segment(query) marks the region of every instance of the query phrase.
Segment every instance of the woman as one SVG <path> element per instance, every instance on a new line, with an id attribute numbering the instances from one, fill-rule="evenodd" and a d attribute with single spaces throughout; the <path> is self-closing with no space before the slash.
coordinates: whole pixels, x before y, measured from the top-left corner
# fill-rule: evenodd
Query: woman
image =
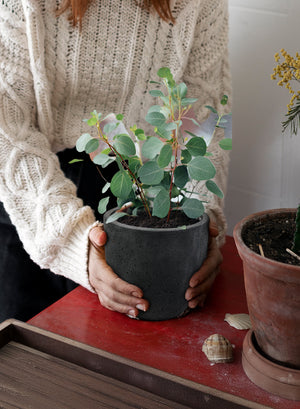
<path id="1" fill-rule="evenodd" d="M 83 120 L 94 108 L 104 113 L 114 112 L 124 114 L 128 126 L 136 123 L 148 126 L 142 121 L 153 100 L 148 93 L 150 80 L 154 78 L 159 68 L 166 65 L 170 68 L 176 81 L 185 81 L 192 97 L 198 97 L 195 113 L 199 122 L 208 115 L 203 105 L 210 104 L 221 110 L 219 102 L 223 94 L 230 95 L 230 80 L 227 49 L 228 31 L 227 0 L 154 0 L 150 1 L 122 0 L 65 0 L 61 3 L 47 0 L 3 0 L 0 5 L 0 121 L 1 158 L 0 167 L 0 197 L 3 205 L 0 211 L 2 251 L 0 271 L 1 289 L 0 300 L 1 320 L 10 317 L 26 320 L 72 288 L 77 283 L 98 294 L 99 300 L 106 307 L 136 317 L 139 310 L 145 310 L 149 307 L 140 289 L 119 279 L 106 264 L 103 249 L 105 234 L 97 223 L 92 209 L 99 197 L 93 193 L 99 184 L 88 162 L 81 168 L 68 164 L 77 138 L 87 130 Z M 207 211 L 217 227 L 211 227 L 211 242 L 208 257 L 201 269 L 192 277 L 185 295 L 191 308 L 202 305 L 218 271 L 221 255 L 218 246 L 224 241 L 225 223 L 221 200 L 212 198 Z M 227 154 L 217 148 L 216 140 L 212 145 L 218 176 L 218 185 L 225 189 L 228 163 Z M 219 229 L 218 244 L 216 239 Z"/>

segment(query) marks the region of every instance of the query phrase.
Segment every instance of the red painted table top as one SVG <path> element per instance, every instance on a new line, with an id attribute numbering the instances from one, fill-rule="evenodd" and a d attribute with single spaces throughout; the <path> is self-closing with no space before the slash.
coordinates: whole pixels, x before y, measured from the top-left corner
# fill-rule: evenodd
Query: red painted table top
<path id="1" fill-rule="evenodd" d="M 30 320 L 30 324 L 118 355 L 178 376 L 246 399 L 254 403 L 259 403 L 275 409 L 293 409 L 300 408 L 300 402 L 295 402 L 272 395 L 253 384 L 244 373 L 241 362 L 242 344 L 246 331 L 233 328 L 224 320 L 226 313 L 247 313 L 247 308 L 244 289 L 242 269 L 242 263 L 237 254 L 236 248 L 232 237 L 227 237 L 227 241 L 222 250 L 224 258 L 220 274 L 217 278 L 213 288 L 204 308 L 193 312 L 183 318 L 158 322 L 150 322 L 134 320 L 118 313 L 107 310 L 101 306 L 96 296 L 80 286 Z M 202 352 L 202 344 L 207 337 L 215 333 L 223 334 L 234 346 L 234 362 L 225 364 L 211 364 Z"/>

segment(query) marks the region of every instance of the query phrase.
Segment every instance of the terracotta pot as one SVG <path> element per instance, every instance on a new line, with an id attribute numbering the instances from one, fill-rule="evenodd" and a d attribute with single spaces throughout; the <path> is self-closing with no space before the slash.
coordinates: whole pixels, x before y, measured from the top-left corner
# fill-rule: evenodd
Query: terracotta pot
<path id="1" fill-rule="evenodd" d="M 205 213 L 202 219 L 196 223 L 188 226 L 184 229 L 172 228 L 146 228 L 127 225 L 117 221 L 107 224 L 105 222 L 110 214 L 116 210 L 116 208 L 107 212 L 104 216 L 104 228 L 107 234 L 108 238 L 105 248 L 106 261 L 119 276 L 126 281 L 136 285 L 143 290 L 144 296 L 150 303 L 150 309 L 146 312 L 140 312 L 138 318 L 145 320 L 164 320 L 185 315 L 188 311 L 188 304 L 184 297 L 190 278 L 200 267 L 206 257 L 209 237 L 208 230 L 209 218 Z"/>
<path id="2" fill-rule="evenodd" d="M 239 254 L 243 261 L 246 294 L 249 313 L 251 319 L 256 340 L 260 348 L 267 357 L 272 359 L 277 363 L 293 368 L 300 369 L 300 267 L 279 262 L 263 257 L 249 249 L 243 241 L 243 233 L 247 227 L 257 219 L 274 218 L 280 213 L 290 214 L 291 212 L 295 213 L 295 209 L 276 209 L 253 214 L 243 219 L 235 226 L 234 233 L 234 238 Z"/>

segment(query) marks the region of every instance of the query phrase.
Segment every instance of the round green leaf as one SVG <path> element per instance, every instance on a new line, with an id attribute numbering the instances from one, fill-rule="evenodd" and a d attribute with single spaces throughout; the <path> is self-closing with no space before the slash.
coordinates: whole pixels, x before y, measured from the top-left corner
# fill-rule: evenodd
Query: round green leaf
<path id="1" fill-rule="evenodd" d="M 194 198 L 190 199 L 186 198 L 183 203 L 182 208 L 183 212 L 190 218 L 192 218 L 194 219 L 199 217 L 203 215 L 204 211 L 204 207 L 201 201 L 197 199 Z"/>
<path id="2" fill-rule="evenodd" d="M 206 154 L 206 150 L 207 148 L 205 140 L 201 137 L 193 137 L 187 142 L 186 147 L 192 156 L 203 156 Z"/>
<path id="3" fill-rule="evenodd" d="M 92 139 L 92 136 L 90 134 L 86 133 L 83 133 L 78 139 L 76 143 L 76 148 L 78 152 L 82 152 L 85 151 L 86 144 Z"/>
<path id="4" fill-rule="evenodd" d="M 119 198 L 123 199 L 127 199 L 127 198 L 131 192 L 132 188 L 132 182 L 130 176 L 124 171 L 118 171 L 113 177 L 111 181 L 110 189 L 113 195 Z"/>
<path id="5" fill-rule="evenodd" d="M 97 154 L 93 159 L 93 162 L 96 164 L 101 166 L 102 165 L 106 163 L 110 158 L 108 155 L 101 153 Z"/>
<path id="6" fill-rule="evenodd" d="M 129 169 L 135 174 L 138 170 L 141 165 L 141 162 L 139 158 L 137 157 L 131 157 L 130 159 L 129 157 L 128 163 Z"/>
<path id="7" fill-rule="evenodd" d="M 232 148 L 232 139 L 230 138 L 224 138 L 226 139 L 222 139 L 219 143 L 219 145 L 222 149 L 227 150 L 231 150 Z"/>
<path id="8" fill-rule="evenodd" d="M 156 216 L 160 218 L 166 217 L 169 211 L 170 205 L 170 199 L 169 194 L 166 190 L 162 188 L 155 198 L 153 202 L 153 216 Z"/>
<path id="9" fill-rule="evenodd" d="M 173 77 L 169 68 L 165 67 L 163 67 L 158 70 L 157 75 L 162 78 L 170 79 L 174 78 Z"/>
<path id="10" fill-rule="evenodd" d="M 189 174 L 191 178 L 198 181 L 211 179 L 215 176 L 216 172 L 216 170 L 214 166 L 210 160 L 208 158 L 200 156 L 196 156 L 191 162 L 189 162 L 187 166 Z"/>
<path id="11" fill-rule="evenodd" d="M 182 188 L 185 186 L 189 179 L 189 177 L 186 166 L 177 166 L 174 172 L 174 182 L 177 187 Z"/>
<path id="12" fill-rule="evenodd" d="M 148 111 L 147 116 L 146 114 L 145 120 L 150 124 L 158 127 L 164 124 L 166 119 L 164 115 L 160 112 L 154 111 Z"/>
<path id="13" fill-rule="evenodd" d="M 187 151 L 186 149 L 181 151 L 181 162 L 182 164 L 186 164 L 190 162 L 192 158 L 192 157 L 188 150 Z"/>
<path id="14" fill-rule="evenodd" d="M 163 143 L 159 138 L 155 137 L 151 137 L 143 144 L 142 149 L 142 155 L 146 158 L 150 159 L 154 159 L 157 154 L 159 154 L 163 146 Z"/>
<path id="15" fill-rule="evenodd" d="M 99 140 L 95 138 L 93 138 L 86 144 L 85 151 L 88 155 L 89 154 L 93 152 L 98 149 L 99 145 Z"/>
<path id="16" fill-rule="evenodd" d="M 187 87 L 185 83 L 181 83 L 174 89 L 173 93 L 176 97 L 177 96 L 182 99 L 183 98 L 186 96 L 187 92 Z"/>
<path id="17" fill-rule="evenodd" d="M 164 168 L 169 165 L 170 162 L 172 157 L 172 147 L 169 145 L 164 145 L 162 148 L 158 157 L 157 160 L 158 165 L 162 168 Z"/>
<path id="18" fill-rule="evenodd" d="M 139 179 L 140 177 L 141 182 L 147 185 L 155 185 L 159 184 L 162 180 L 164 176 L 164 169 L 160 168 L 156 161 L 148 161 L 150 162 L 146 162 L 139 170 L 138 173 Z"/>
<path id="19" fill-rule="evenodd" d="M 207 189 L 219 197 L 222 198 L 224 197 L 223 192 L 221 190 L 214 181 L 210 180 L 209 179 L 206 183 L 206 185 Z"/>
<path id="20" fill-rule="evenodd" d="M 135 155 L 136 154 L 136 150 L 135 145 L 131 138 L 127 135 L 125 134 L 121 134 L 116 136 L 116 140 L 114 144 L 114 146 L 118 152 L 122 155 L 129 156 Z"/>
<path id="21" fill-rule="evenodd" d="M 182 98 L 181 103 L 182 106 L 192 105 L 194 103 L 199 99 L 196 98 Z"/>
<path id="22" fill-rule="evenodd" d="M 150 89 L 149 94 L 154 97 L 159 97 L 164 96 L 163 92 L 160 90 L 151 90 Z"/>
<path id="23" fill-rule="evenodd" d="M 106 211 L 108 203 L 110 198 L 108 197 L 104 197 L 106 198 L 102 198 L 99 203 L 98 207 L 98 211 L 100 214 L 104 214 Z"/>

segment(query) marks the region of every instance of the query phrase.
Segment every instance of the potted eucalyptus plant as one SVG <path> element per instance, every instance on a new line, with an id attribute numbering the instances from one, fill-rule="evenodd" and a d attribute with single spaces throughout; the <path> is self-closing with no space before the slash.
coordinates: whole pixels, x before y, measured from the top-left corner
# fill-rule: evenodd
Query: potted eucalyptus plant
<path id="1" fill-rule="evenodd" d="M 222 198 L 223 193 L 214 181 L 216 170 L 210 159 L 206 140 L 196 134 L 185 129 L 184 121 L 191 121 L 196 128 L 201 126 L 188 113 L 196 99 L 187 96 L 187 86 L 183 83 L 176 84 L 172 74 L 168 68 L 164 67 L 158 71 L 158 81 L 151 81 L 153 88 L 150 93 L 159 103 L 152 106 L 148 111 L 145 119 L 153 128 L 153 135 L 149 136 L 144 130 L 135 125 L 130 128 L 130 135 L 126 130 L 122 122 L 123 116 L 113 114 L 103 117 L 101 113 L 94 111 L 89 119 L 84 120 L 95 130 L 93 137 L 89 132 L 81 135 L 76 144 L 77 151 L 89 153 L 94 163 L 100 168 L 105 168 L 113 163 L 118 165 L 113 177 L 104 186 L 98 208 L 99 213 L 104 215 L 104 228 L 107 233 L 108 238 L 105 248 L 106 261 L 121 278 L 140 287 L 143 291 L 144 296 L 150 303 L 149 311 L 139 313 L 139 319 L 152 320 L 162 320 L 182 316 L 189 310 L 184 296 L 190 277 L 199 269 L 207 254 L 209 219 L 202 204 L 206 201 L 205 189 Z M 225 126 L 230 114 L 218 113 L 214 107 L 207 106 L 208 112 L 216 119 L 212 137 L 217 129 Z M 105 193 L 109 190 L 116 199 L 119 207 L 106 211 L 111 196 Z M 221 138 L 219 144 L 222 149 L 231 150 L 231 138 Z M 194 192 L 195 183 L 204 183 L 203 198 Z M 227 104 L 228 97 L 224 95 L 221 101 L 221 107 Z"/>
<path id="2" fill-rule="evenodd" d="M 300 399 L 300 254 L 300 205 L 293 209 L 272 209 L 247 216 L 236 225 L 234 231 L 234 238 L 239 254 L 243 261 L 245 286 L 248 307 L 253 329 L 245 338 L 243 350 L 243 366 L 247 375 L 251 380 L 269 391 L 284 397 L 295 399 Z M 297 134 L 300 121 L 300 92 L 295 92 L 292 88 L 291 81 L 300 82 L 300 54 L 293 58 L 285 50 L 281 50 L 284 61 L 279 64 L 280 56 L 277 52 L 274 59 L 278 62 L 271 77 L 274 81 L 279 77 L 278 86 L 285 85 L 292 95 L 285 121 L 281 123 L 284 131 L 290 126 L 291 134 Z"/>

